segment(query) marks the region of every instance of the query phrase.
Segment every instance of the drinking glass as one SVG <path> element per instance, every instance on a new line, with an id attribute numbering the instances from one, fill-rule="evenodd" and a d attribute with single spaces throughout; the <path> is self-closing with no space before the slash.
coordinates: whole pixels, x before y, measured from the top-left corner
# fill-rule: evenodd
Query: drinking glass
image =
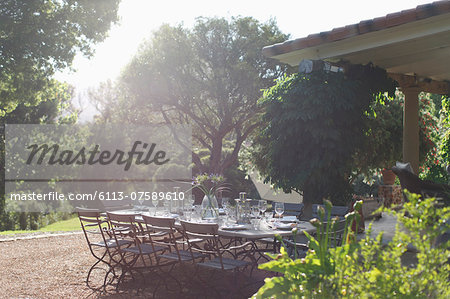
<path id="1" fill-rule="evenodd" d="M 277 215 L 277 221 L 279 221 L 280 217 L 281 219 L 283 212 L 284 214 L 284 203 L 280 202 L 276 202 L 275 205 L 275 212 Z"/>
<path id="2" fill-rule="evenodd" d="M 202 206 L 200 205 L 195 205 L 194 208 L 192 216 L 191 215 L 192 221 L 198 220 L 199 221 L 201 220 Z"/>
<path id="3" fill-rule="evenodd" d="M 193 194 L 189 196 L 188 195 L 187 202 L 188 207 L 192 209 L 194 205 L 195 201 L 195 197 Z"/>
<path id="4" fill-rule="evenodd" d="M 143 211 L 144 207 L 143 205 L 144 201 L 145 200 L 139 199 L 137 201 L 136 199 L 137 206 L 136 204 L 136 209 L 139 211 Z"/>
<path id="5" fill-rule="evenodd" d="M 259 219 L 255 218 L 256 219 L 251 219 L 251 223 L 253 227 L 254 230 L 259 230 Z"/>
<path id="6" fill-rule="evenodd" d="M 260 220 L 258 218 L 260 211 L 259 212 L 259 207 L 255 205 L 251 207 L 251 212 L 253 219 L 251 219 L 252 224 L 254 229 L 257 230 L 259 226 L 259 222 Z"/>
<path id="7" fill-rule="evenodd" d="M 164 216 L 167 216 L 171 214 L 171 202 L 172 204 L 171 200 L 165 199 L 164 198 L 163 207 L 164 205 L 164 210 L 163 212 Z"/>
<path id="8" fill-rule="evenodd" d="M 157 209 L 158 203 L 159 201 L 157 197 L 152 197 L 152 204 L 154 208 L 154 216 L 156 216 Z"/>
<path id="9" fill-rule="evenodd" d="M 267 201 L 265 200 L 259 200 L 258 202 L 258 206 L 260 213 L 261 211 L 262 218 L 264 218 L 265 213 L 267 209 Z"/>
<path id="10" fill-rule="evenodd" d="M 225 214 L 225 224 L 228 224 L 229 220 L 229 199 L 227 198 L 222 198 L 222 207 Z"/>
<path id="11" fill-rule="evenodd" d="M 229 204 L 229 199 L 227 198 L 222 198 L 222 207 L 225 211 L 226 210 Z"/>
<path id="12" fill-rule="evenodd" d="M 260 213 L 260 211 L 258 206 L 253 206 L 252 205 L 251 210 L 252 217 L 258 219 L 258 217 Z"/>

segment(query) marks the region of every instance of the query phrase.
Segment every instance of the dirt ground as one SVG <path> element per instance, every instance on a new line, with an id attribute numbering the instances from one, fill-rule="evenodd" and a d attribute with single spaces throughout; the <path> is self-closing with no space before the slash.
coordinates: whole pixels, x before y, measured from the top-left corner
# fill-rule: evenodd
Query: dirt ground
<path id="1" fill-rule="evenodd" d="M 153 288 L 148 286 L 148 281 L 137 281 L 123 285 L 117 293 L 114 287 L 109 287 L 106 293 L 91 290 L 86 285 L 85 281 L 88 269 L 96 260 L 92 257 L 82 234 L 72 234 L 39 238 L 0 242 L 0 298 L 153 298 L 231 298 L 230 291 L 234 282 L 230 275 L 217 278 L 217 283 L 223 286 L 219 293 L 209 289 L 202 285 L 185 284 L 182 291 L 174 285 L 175 291 L 168 292 L 161 288 L 155 294 Z M 264 277 L 267 273 L 256 269 L 251 278 L 245 275 L 237 278 L 247 282 L 252 280 L 251 286 L 243 290 L 236 298 L 243 298 L 251 296 L 262 285 Z M 103 277 L 105 273 L 100 271 L 92 273 L 94 277 Z M 185 281 L 187 277 L 177 277 Z M 181 273 L 176 275 L 186 275 Z"/>

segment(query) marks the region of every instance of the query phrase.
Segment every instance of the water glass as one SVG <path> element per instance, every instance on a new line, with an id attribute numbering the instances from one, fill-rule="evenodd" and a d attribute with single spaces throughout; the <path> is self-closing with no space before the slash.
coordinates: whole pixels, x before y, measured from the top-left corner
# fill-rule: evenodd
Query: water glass
<path id="1" fill-rule="evenodd" d="M 192 216 L 193 212 L 191 207 L 187 207 L 189 208 L 185 208 L 183 212 L 183 216 L 186 221 L 190 221 L 192 220 Z"/>
<path id="2" fill-rule="evenodd" d="M 251 219 L 251 223 L 253 227 L 254 230 L 259 230 L 259 224 L 260 226 L 259 219 L 255 218 L 256 219 Z"/>
<path id="3" fill-rule="evenodd" d="M 200 205 L 195 205 L 194 208 L 192 216 L 191 215 L 192 221 L 198 220 L 202 220 L 201 219 L 202 206 Z"/>
<path id="4" fill-rule="evenodd" d="M 275 205 L 275 212 L 277 215 L 277 217 L 278 219 L 282 217 L 282 215 L 284 212 L 284 203 L 280 202 L 276 202 Z"/>
<path id="5" fill-rule="evenodd" d="M 252 217 L 258 219 L 258 217 L 260 213 L 259 207 L 257 206 L 252 206 L 251 209 L 251 213 Z"/>
<path id="6" fill-rule="evenodd" d="M 157 197 L 153 197 L 155 198 L 152 198 L 152 204 L 154 208 L 154 215 L 156 215 L 157 209 L 157 208 L 159 201 Z"/>
<path id="7" fill-rule="evenodd" d="M 264 215 L 267 209 L 267 201 L 265 200 L 259 200 L 258 202 L 258 206 L 259 210 L 261 213 L 262 217 L 264 217 Z"/>
<path id="8" fill-rule="evenodd" d="M 237 223 L 237 217 L 236 210 L 238 209 L 237 205 L 235 206 L 231 206 L 231 205 L 226 209 L 228 210 L 227 219 L 229 222 L 233 223 Z"/>

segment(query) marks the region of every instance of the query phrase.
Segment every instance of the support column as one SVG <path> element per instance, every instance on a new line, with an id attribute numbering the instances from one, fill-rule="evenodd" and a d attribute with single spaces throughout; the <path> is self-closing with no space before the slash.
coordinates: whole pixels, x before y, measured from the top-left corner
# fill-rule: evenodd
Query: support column
<path id="1" fill-rule="evenodd" d="M 402 88 L 402 92 L 404 93 L 405 97 L 404 109 L 403 114 L 403 162 L 410 162 L 413 169 L 416 174 L 419 173 L 419 105 L 418 96 L 420 92 L 420 89 L 416 87 L 409 87 L 407 88 Z"/>

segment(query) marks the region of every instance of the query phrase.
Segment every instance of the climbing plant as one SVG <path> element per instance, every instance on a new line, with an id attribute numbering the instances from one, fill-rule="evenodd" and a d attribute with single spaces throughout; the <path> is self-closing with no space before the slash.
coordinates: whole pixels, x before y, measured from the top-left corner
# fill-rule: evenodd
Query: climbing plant
<path id="1" fill-rule="evenodd" d="M 370 65 L 353 65 L 347 68 L 345 73 L 337 73 L 322 71 L 316 71 L 309 74 L 294 74 L 277 81 L 275 85 L 265 91 L 258 104 L 265 109 L 261 116 L 263 125 L 256 134 L 252 156 L 254 163 L 266 180 L 287 192 L 293 191 L 302 193 L 305 203 L 321 202 L 323 198 L 329 197 L 335 204 L 343 204 L 349 197 L 351 190 L 349 179 L 353 165 L 354 154 L 363 144 L 367 130 L 366 116 L 371 102 L 383 92 L 393 96 L 397 84 L 389 78 L 384 70 Z"/>

